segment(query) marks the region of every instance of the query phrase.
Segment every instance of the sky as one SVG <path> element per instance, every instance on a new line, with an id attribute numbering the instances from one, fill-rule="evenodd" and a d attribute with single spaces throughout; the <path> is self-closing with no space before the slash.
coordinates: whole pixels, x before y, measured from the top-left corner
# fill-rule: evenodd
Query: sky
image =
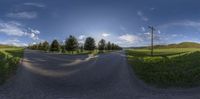
<path id="1" fill-rule="evenodd" d="M 0 44 L 9 44 L 19 46 L 27 46 L 27 45 L 45 41 L 51 42 L 55 39 L 59 40 L 59 42 L 63 42 L 70 35 L 76 36 L 79 42 L 82 43 L 84 42 L 85 38 L 90 36 L 96 39 L 96 43 L 101 39 L 115 43 L 123 47 L 127 47 L 142 46 L 150 45 L 150 30 L 148 26 L 155 26 L 154 36 L 154 40 L 155 44 L 166 44 L 184 42 L 188 41 L 193 42 L 200 42 L 200 0 L 0 0 Z"/>

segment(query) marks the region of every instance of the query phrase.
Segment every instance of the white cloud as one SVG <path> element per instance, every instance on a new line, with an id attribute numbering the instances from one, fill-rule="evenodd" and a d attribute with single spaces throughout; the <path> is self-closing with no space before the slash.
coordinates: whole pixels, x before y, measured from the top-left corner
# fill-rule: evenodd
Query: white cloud
<path id="1" fill-rule="evenodd" d="M 144 15 L 142 11 L 137 11 L 137 15 L 141 17 L 140 18 L 144 21 L 148 21 L 149 19 L 145 16 Z"/>
<path id="2" fill-rule="evenodd" d="M 36 29 L 33 29 L 29 28 L 30 32 L 36 34 L 40 34 L 40 31 Z"/>
<path id="3" fill-rule="evenodd" d="M 161 32 L 162 31 L 158 30 L 158 34 L 161 34 Z"/>
<path id="4" fill-rule="evenodd" d="M 143 34 L 147 35 L 151 35 L 151 33 L 149 32 L 147 32 Z"/>
<path id="5" fill-rule="evenodd" d="M 85 35 L 79 35 L 78 40 L 79 43 L 83 44 L 86 37 Z"/>
<path id="6" fill-rule="evenodd" d="M 19 37 L 23 36 L 27 36 L 33 39 L 33 40 L 37 40 L 39 39 L 38 34 L 39 36 L 40 32 L 39 30 L 30 28 L 26 29 L 23 25 L 17 22 L 12 21 L 8 22 L 6 22 L 0 21 L 0 33 L 1 33 L 11 36 L 15 36 Z"/>
<path id="7" fill-rule="evenodd" d="M 144 33 L 146 31 L 144 27 L 141 27 L 141 29 Z"/>
<path id="8" fill-rule="evenodd" d="M 41 7 L 45 7 L 45 5 L 43 4 L 38 3 L 26 2 L 28 3 L 24 3 L 24 5 L 29 6 Z"/>
<path id="9" fill-rule="evenodd" d="M 21 26 L 22 25 L 16 22 L 0 22 L 0 32 L 3 33 L 8 34 L 6 35 L 17 36 L 23 36 L 24 35 L 24 31 L 20 28 Z"/>
<path id="10" fill-rule="evenodd" d="M 173 37 L 177 37 L 179 35 L 175 34 L 170 35 Z"/>
<path id="11" fill-rule="evenodd" d="M 104 37 L 107 37 L 111 34 L 107 33 L 102 33 L 101 35 Z"/>
<path id="12" fill-rule="evenodd" d="M 28 36 L 34 40 L 39 40 L 38 34 L 39 36 L 40 32 L 41 31 L 34 29 L 28 28 L 26 32 L 24 33 L 26 37 L 27 36 Z"/>
<path id="13" fill-rule="evenodd" d="M 121 31 L 126 32 L 126 28 L 122 25 L 120 25 L 120 30 L 123 30 Z"/>
<path id="14" fill-rule="evenodd" d="M 80 40 L 82 40 L 86 38 L 86 36 L 85 35 L 81 35 L 77 38 Z"/>
<path id="15" fill-rule="evenodd" d="M 13 18 L 26 19 L 33 19 L 37 17 L 37 13 L 35 12 L 18 12 L 14 13 L 9 13 L 5 16 Z"/>
<path id="16" fill-rule="evenodd" d="M 124 35 L 119 36 L 119 39 L 128 43 L 135 43 L 142 40 L 141 39 L 139 36 L 128 34 L 126 34 Z"/>
<path id="17" fill-rule="evenodd" d="M 28 46 L 28 44 L 24 43 L 17 39 L 9 39 L 7 40 L 1 41 L 1 44 L 9 45 L 18 46 Z"/>
<path id="18" fill-rule="evenodd" d="M 150 8 L 151 11 L 155 10 L 155 8 L 151 7 L 153 8 Z"/>

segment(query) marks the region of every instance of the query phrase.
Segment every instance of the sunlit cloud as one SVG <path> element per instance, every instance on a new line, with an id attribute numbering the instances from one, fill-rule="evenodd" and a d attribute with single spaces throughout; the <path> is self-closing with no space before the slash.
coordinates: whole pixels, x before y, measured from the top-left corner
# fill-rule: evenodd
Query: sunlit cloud
<path id="1" fill-rule="evenodd" d="M 130 43 L 134 43 L 140 41 L 142 39 L 140 37 L 132 34 L 127 34 L 119 36 L 119 39 L 126 42 Z"/>
<path id="2" fill-rule="evenodd" d="M 82 44 L 83 44 L 86 37 L 86 35 L 82 35 L 84 34 L 78 36 L 78 42 Z"/>
<path id="3" fill-rule="evenodd" d="M 103 33 L 101 34 L 103 37 L 107 37 L 111 35 L 108 33 Z"/>
<path id="4" fill-rule="evenodd" d="M 81 35 L 77 38 L 81 40 L 82 40 L 86 38 L 86 36 L 85 35 Z"/>
<path id="5" fill-rule="evenodd" d="M 27 28 L 20 23 L 15 21 L 11 21 L 7 22 L 1 21 L 0 24 L 0 33 L 7 34 L 5 35 L 11 36 L 15 36 L 19 37 L 24 36 L 28 36 L 30 38 L 34 40 L 38 40 L 39 39 L 38 35 L 40 34 L 40 31 L 36 29 L 28 28 Z"/>

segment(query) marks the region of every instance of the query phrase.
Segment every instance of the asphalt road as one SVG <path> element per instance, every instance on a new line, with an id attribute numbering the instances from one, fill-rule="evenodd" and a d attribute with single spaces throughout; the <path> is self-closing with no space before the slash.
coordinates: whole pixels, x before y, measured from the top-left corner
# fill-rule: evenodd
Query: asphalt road
<path id="1" fill-rule="evenodd" d="M 0 99 L 200 99 L 199 92 L 200 94 L 199 88 L 186 90 L 166 89 L 157 89 L 146 85 L 142 81 L 138 80 L 131 68 L 127 63 L 126 58 L 123 51 L 110 53 L 106 54 L 102 54 L 94 58 L 86 55 L 65 55 L 53 54 L 45 53 L 37 51 L 26 50 L 24 56 L 23 62 L 19 66 L 19 68 L 16 75 L 10 79 L 7 83 L 0 87 Z"/>

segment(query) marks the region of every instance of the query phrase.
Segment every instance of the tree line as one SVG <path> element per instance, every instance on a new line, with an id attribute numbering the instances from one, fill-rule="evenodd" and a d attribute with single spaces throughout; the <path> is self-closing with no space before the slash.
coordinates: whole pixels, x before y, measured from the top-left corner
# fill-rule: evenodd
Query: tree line
<path id="1" fill-rule="evenodd" d="M 89 51 L 99 50 L 99 52 L 109 51 L 114 50 L 122 50 L 122 48 L 116 44 L 109 42 L 107 42 L 103 39 L 101 39 L 98 43 L 96 47 L 95 39 L 91 37 L 87 37 L 84 43 L 84 44 L 79 43 L 75 36 L 70 35 L 65 41 L 63 45 L 63 43 L 59 43 L 58 40 L 54 39 L 51 43 L 50 45 L 49 42 L 46 41 L 38 43 L 38 44 L 29 45 L 28 47 L 29 49 L 38 50 L 48 51 L 55 52 L 60 52 L 65 53 L 67 51 L 72 53 L 73 55 L 74 51 L 81 52 L 86 51 L 84 50 Z"/>

